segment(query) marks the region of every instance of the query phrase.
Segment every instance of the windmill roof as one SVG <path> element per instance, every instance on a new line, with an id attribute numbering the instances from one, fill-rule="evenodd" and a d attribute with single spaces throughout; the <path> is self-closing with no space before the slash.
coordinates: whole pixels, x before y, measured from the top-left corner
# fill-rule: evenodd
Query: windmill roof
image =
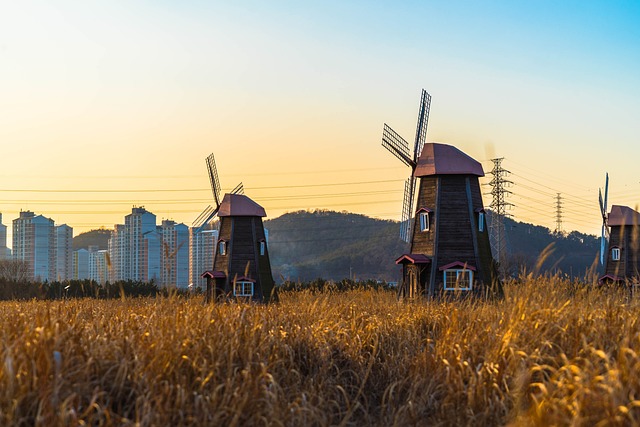
<path id="1" fill-rule="evenodd" d="M 608 216 L 607 220 L 608 226 L 619 226 L 639 224 L 640 226 L 640 213 L 626 206 L 616 205 L 612 205 L 611 210 Z"/>
<path id="2" fill-rule="evenodd" d="M 423 254 L 404 254 L 395 261 L 396 264 L 406 263 L 419 264 L 423 264 L 430 263 L 431 259 L 427 256 Z"/>
<path id="3" fill-rule="evenodd" d="M 225 194 L 219 209 L 218 214 L 219 217 L 232 216 L 250 216 L 265 217 L 266 213 L 263 207 L 258 204 L 245 195 L 227 193 Z"/>
<path id="4" fill-rule="evenodd" d="M 424 145 L 414 173 L 415 177 L 429 176 L 434 175 L 450 175 L 454 174 L 461 175 L 469 175 L 484 176 L 484 172 L 480 163 L 455 147 L 450 145 L 438 143 L 428 143 Z"/>

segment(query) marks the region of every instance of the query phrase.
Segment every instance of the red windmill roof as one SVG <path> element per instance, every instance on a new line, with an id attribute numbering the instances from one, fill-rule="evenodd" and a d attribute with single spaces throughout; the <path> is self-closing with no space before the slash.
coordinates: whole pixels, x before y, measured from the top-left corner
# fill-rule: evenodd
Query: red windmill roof
<path id="1" fill-rule="evenodd" d="M 608 226 L 620 226 L 629 225 L 631 226 L 635 224 L 640 225 L 640 213 L 626 206 L 612 205 L 611 210 L 608 216 L 607 220 Z"/>
<path id="2" fill-rule="evenodd" d="M 455 147 L 446 144 L 436 143 L 426 143 L 418 160 L 414 175 L 416 177 L 435 175 L 449 175 L 454 174 L 484 176 L 484 172 L 480 163 Z"/>
<path id="3" fill-rule="evenodd" d="M 244 195 L 226 193 L 222 201 L 218 214 L 219 217 L 232 216 L 249 216 L 266 217 L 266 213 L 263 207 L 259 205 L 248 197 Z"/>

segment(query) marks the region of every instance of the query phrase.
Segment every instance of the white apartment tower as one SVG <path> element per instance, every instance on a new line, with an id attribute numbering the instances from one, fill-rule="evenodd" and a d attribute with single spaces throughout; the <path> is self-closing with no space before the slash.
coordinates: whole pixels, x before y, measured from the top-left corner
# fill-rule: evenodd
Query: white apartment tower
<path id="1" fill-rule="evenodd" d="M 0 213 L 0 259 L 6 259 L 10 258 L 11 252 L 7 246 L 7 226 L 2 223 L 2 213 Z"/>
<path id="2" fill-rule="evenodd" d="M 189 254 L 190 282 L 194 287 L 198 287 L 202 289 L 206 288 L 206 280 L 201 277 L 202 272 L 212 269 L 216 247 L 217 238 L 218 236 L 217 223 L 211 222 L 204 228 L 196 233 L 196 228 L 189 228 Z"/>
<path id="3" fill-rule="evenodd" d="M 13 220 L 13 239 L 12 243 L 13 251 L 13 258 L 27 263 L 29 270 L 29 277 L 34 280 L 43 281 L 52 281 L 56 279 L 56 258 L 55 256 L 56 244 L 54 221 L 41 215 L 36 215 L 30 211 L 22 211 L 17 219 Z"/>
<path id="4" fill-rule="evenodd" d="M 72 246 L 73 238 L 73 228 L 65 224 L 63 224 L 55 227 L 56 241 L 55 243 L 56 247 L 56 280 L 61 281 L 69 280 L 73 278 L 73 250 Z"/>
<path id="5" fill-rule="evenodd" d="M 170 220 L 163 220 L 161 225 L 158 231 L 161 237 L 162 247 L 161 255 L 162 275 L 161 285 L 166 286 L 174 286 L 182 288 L 188 287 L 189 283 L 189 228 L 183 223 L 178 224 Z"/>

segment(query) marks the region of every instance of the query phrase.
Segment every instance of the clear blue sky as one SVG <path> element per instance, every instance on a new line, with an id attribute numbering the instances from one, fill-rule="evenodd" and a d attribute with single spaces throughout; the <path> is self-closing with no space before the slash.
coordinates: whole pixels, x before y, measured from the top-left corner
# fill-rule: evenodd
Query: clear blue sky
<path id="1" fill-rule="evenodd" d="M 504 166 L 512 171 L 514 217 L 553 228 L 555 194 L 565 196 L 564 227 L 598 234 L 597 187 L 603 184 L 605 170 L 611 174 L 611 202 L 635 206 L 640 200 L 640 178 L 637 172 L 640 126 L 640 2 L 603 1 L 363 2 L 168 2 L 138 2 L 4 1 L 0 3 L 0 135 L 3 163 L 0 175 L 0 209 L 7 224 L 22 209 L 30 209 L 81 231 L 120 222 L 133 204 L 144 205 L 159 216 L 190 223 L 211 200 L 203 158 L 214 151 L 224 189 L 243 181 L 248 195 L 265 206 L 270 217 L 301 208 L 343 209 L 386 218 L 399 218 L 405 168 L 379 145 L 382 123 L 387 122 L 407 139 L 413 139 L 420 88 L 425 88 L 433 97 L 427 140 L 453 144 L 491 168 L 490 157 L 505 157 Z"/>

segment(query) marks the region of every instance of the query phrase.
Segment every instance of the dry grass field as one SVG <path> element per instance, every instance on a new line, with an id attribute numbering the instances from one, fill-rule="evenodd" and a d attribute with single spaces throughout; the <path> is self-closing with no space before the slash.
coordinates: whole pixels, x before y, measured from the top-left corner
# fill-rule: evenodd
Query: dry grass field
<path id="1" fill-rule="evenodd" d="M 557 279 L 531 279 L 506 286 L 506 300 L 494 302 L 438 302 L 398 303 L 391 292 L 363 290 L 332 294 L 282 293 L 280 303 L 267 306 L 234 304 L 204 306 L 200 298 L 138 298 L 134 299 L 0 302 L 1 335 L 0 360 L 0 425 L 139 425 L 143 426 L 178 425 L 380 425 L 627 425 L 640 423 L 640 303 L 619 292 L 592 290 L 571 291 L 570 283 Z"/>

